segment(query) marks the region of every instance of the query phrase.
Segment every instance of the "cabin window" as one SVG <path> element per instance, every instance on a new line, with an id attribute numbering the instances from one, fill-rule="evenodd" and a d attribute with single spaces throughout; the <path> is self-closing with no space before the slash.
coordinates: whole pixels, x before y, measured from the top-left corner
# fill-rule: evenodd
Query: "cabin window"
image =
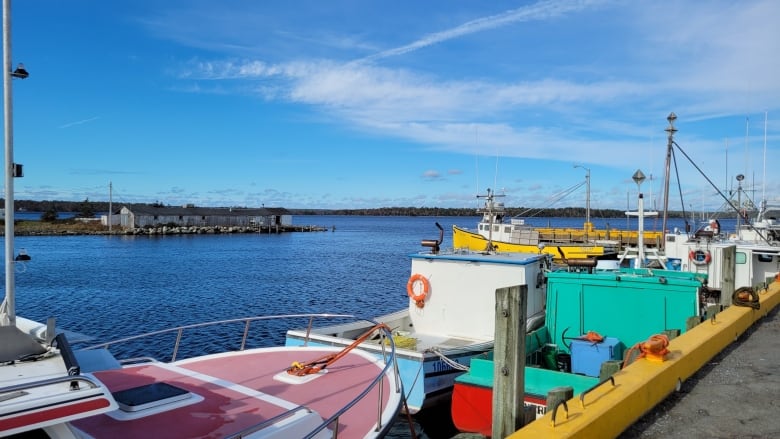
<path id="1" fill-rule="evenodd" d="M 183 216 L 180 215 L 178 218 L 180 222 L 181 221 L 183 220 Z"/>
<path id="2" fill-rule="evenodd" d="M 493 230 L 494 232 L 498 232 L 500 228 L 498 225 L 494 225 Z"/>
<path id="3" fill-rule="evenodd" d="M 747 260 L 746 253 L 742 252 L 736 252 L 735 263 L 738 264 L 746 264 Z"/>
<path id="4" fill-rule="evenodd" d="M 758 254 L 758 261 L 763 262 L 772 262 L 773 258 L 773 255 L 769 254 Z"/>
<path id="5" fill-rule="evenodd" d="M 200 218 L 205 221 L 206 220 L 206 216 L 205 215 Z"/>
<path id="6" fill-rule="evenodd" d="M 506 226 L 504 230 L 506 234 L 507 233 L 511 233 L 511 226 Z"/>
<path id="7" fill-rule="evenodd" d="M 154 215 L 153 219 L 156 220 L 158 220 L 158 216 L 156 215 Z"/>

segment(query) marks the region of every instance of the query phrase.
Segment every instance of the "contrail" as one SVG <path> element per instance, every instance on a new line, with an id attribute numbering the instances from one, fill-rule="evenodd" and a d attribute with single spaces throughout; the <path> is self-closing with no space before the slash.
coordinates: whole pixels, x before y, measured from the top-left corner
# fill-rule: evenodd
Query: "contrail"
<path id="1" fill-rule="evenodd" d="M 473 20 L 451 29 L 430 34 L 410 44 L 380 52 L 362 59 L 362 61 L 370 61 L 405 54 L 428 46 L 473 33 L 497 28 L 511 23 L 524 22 L 551 18 L 561 16 L 565 14 L 582 10 L 587 8 L 594 4 L 603 3 L 599 0 L 576 0 L 574 1 L 543 1 L 536 4 Z"/>
<path id="2" fill-rule="evenodd" d="M 99 117 L 91 117 L 93 118 L 86 119 L 79 121 L 68 123 L 60 126 L 59 128 L 68 128 L 77 125 L 83 124 L 99 119 Z"/>

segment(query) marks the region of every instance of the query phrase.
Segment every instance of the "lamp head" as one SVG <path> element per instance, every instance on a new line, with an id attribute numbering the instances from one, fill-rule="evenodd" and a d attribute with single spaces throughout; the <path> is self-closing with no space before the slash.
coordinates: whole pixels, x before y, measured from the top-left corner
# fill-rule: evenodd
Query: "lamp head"
<path id="1" fill-rule="evenodd" d="M 28 78 L 29 74 L 22 63 L 19 63 L 16 69 L 12 72 L 11 71 L 11 76 L 15 78 L 23 79 Z"/>

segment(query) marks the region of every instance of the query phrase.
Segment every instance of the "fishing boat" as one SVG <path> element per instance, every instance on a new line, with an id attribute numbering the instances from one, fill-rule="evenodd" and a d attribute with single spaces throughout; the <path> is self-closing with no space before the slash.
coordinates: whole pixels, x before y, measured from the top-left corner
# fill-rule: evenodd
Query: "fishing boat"
<path id="1" fill-rule="evenodd" d="M 505 205 L 495 199 L 504 196 L 487 189 L 487 195 L 478 197 L 485 199 L 484 207 L 477 211 L 482 215 L 474 231 L 453 224 L 453 247 L 480 251 L 491 249 L 506 252 L 543 252 L 551 255 L 557 263 L 567 259 L 580 259 L 598 257 L 606 259 L 615 256 L 623 247 L 638 243 L 638 232 L 615 229 L 595 229 L 590 221 L 589 207 L 583 229 L 570 228 L 538 227 L 527 225 L 524 218 L 510 218 L 507 222 Z M 661 232 L 643 231 L 643 239 L 646 246 L 657 245 L 663 235 Z"/>
<path id="2" fill-rule="evenodd" d="M 621 366 L 625 351 L 657 334 L 684 333 L 688 328 L 690 318 L 699 319 L 701 293 L 706 276 L 676 271 L 624 268 L 617 270 L 598 270 L 590 273 L 557 271 L 547 273 L 548 291 L 548 304 L 544 326 L 526 335 L 525 388 L 524 401 L 534 414 L 534 418 L 545 416 L 548 392 L 562 386 L 571 386 L 574 393 L 579 394 L 596 385 L 605 378 L 601 373 L 602 364 L 608 362 Z M 467 373 L 457 378 L 454 387 L 451 409 L 454 425 L 461 431 L 491 436 L 494 364 L 491 358 L 472 361 L 472 366 Z"/>
<path id="3" fill-rule="evenodd" d="M 28 77 L 22 67 L 10 71 L 9 0 L 3 3 L 3 25 L 5 88 L 5 297 L 0 308 L 0 436 L 63 438 L 193 438 L 198 437 L 293 438 L 380 438 L 387 433 L 401 407 L 403 395 L 392 334 L 386 326 L 371 321 L 362 337 L 381 340 L 381 351 L 377 356 L 352 347 L 306 346 L 248 346 L 257 322 L 285 318 L 337 318 L 341 321 L 357 317 L 341 315 L 310 315 L 254 317 L 186 325 L 77 349 L 77 338 L 56 326 L 54 317 L 42 324 L 16 315 L 15 274 L 24 272 L 20 264 L 35 263 L 28 257 L 14 258 L 14 219 L 13 178 L 22 176 L 21 165 L 12 162 L 10 79 Z M 144 349 L 164 345 L 156 338 L 163 336 L 171 343 L 171 357 L 160 360 L 148 355 Z M 90 306 L 75 303 L 69 312 L 85 312 Z M 190 343 L 184 343 L 187 333 L 205 328 L 206 332 L 189 338 Z M 136 348 L 121 349 L 128 342 Z"/>
<path id="4" fill-rule="evenodd" d="M 721 193 L 727 205 L 737 217 L 735 230 L 726 230 L 715 217 L 711 218 L 691 232 L 676 230 L 666 234 L 664 254 L 668 260 L 675 261 L 675 265 L 682 271 L 708 274 L 711 280 L 708 285 L 712 298 L 711 302 L 727 307 L 735 290 L 741 286 L 757 286 L 769 284 L 780 269 L 780 206 L 770 205 L 764 199 L 753 216 L 744 207 L 742 202 L 744 193 L 741 183 L 744 177 L 737 174 L 737 188 L 732 198 L 727 198 Z"/>
<path id="5" fill-rule="evenodd" d="M 444 232 L 438 222 L 439 240 L 423 240 L 421 244 L 429 250 L 411 255 L 411 275 L 407 283 L 408 306 L 393 313 L 372 318 L 391 327 L 396 344 L 399 367 L 409 413 L 415 413 L 449 398 L 455 378 L 463 372 L 475 358 L 486 358 L 493 347 L 495 320 L 495 295 L 497 289 L 515 285 L 528 285 L 528 306 L 526 327 L 529 331 L 543 325 L 546 289 L 543 273 L 551 267 L 550 255 L 535 253 L 476 252 L 464 250 L 445 250 L 441 248 Z M 332 326 L 295 329 L 287 331 L 287 345 L 292 346 L 345 346 L 353 344 L 357 336 L 365 331 L 365 326 L 358 323 Z M 368 340 L 359 347 L 376 354 L 383 348 L 380 340 Z"/>

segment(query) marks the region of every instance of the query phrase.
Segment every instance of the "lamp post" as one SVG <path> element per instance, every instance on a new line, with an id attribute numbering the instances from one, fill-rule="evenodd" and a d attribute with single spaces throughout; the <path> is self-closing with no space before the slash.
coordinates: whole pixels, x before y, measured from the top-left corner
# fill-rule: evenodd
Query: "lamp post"
<path id="1" fill-rule="evenodd" d="M 588 236 L 588 232 L 592 230 L 592 225 L 590 217 L 590 197 L 591 193 L 590 182 L 590 175 L 591 170 L 588 168 L 581 165 L 576 165 L 575 163 L 574 168 L 583 168 L 586 172 L 586 219 L 584 227 L 586 240 Z"/>
<path id="2" fill-rule="evenodd" d="M 22 176 L 22 164 L 14 164 L 13 155 L 12 91 L 12 82 L 13 78 L 24 79 L 30 76 L 23 64 L 19 64 L 15 70 L 11 71 L 11 19 L 10 0 L 3 0 L 3 61 L 4 119 L 5 169 L 5 202 L 4 206 L 5 236 L 5 282 L 6 294 L 4 303 L 5 307 L 5 314 L 0 316 L 2 320 L 0 324 L 11 326 L 16 324 L 15 304 L 14 255 L 14 178 Z"/>
<path id="3" fill-rule="evenodd" d="M 638 189 L 638 238 L 637 240 L 638 254 L 633 268 L 641 268 L 644 261 L 644 246 L 643 239 L 644 235 L 643 228 L 644 215 L 643 204 L 643 195 L 641 191 L 641 184 L 646 178 L 641 170 L 637 170 L 633 175 L 632 178 L 637 185 Z"/>

